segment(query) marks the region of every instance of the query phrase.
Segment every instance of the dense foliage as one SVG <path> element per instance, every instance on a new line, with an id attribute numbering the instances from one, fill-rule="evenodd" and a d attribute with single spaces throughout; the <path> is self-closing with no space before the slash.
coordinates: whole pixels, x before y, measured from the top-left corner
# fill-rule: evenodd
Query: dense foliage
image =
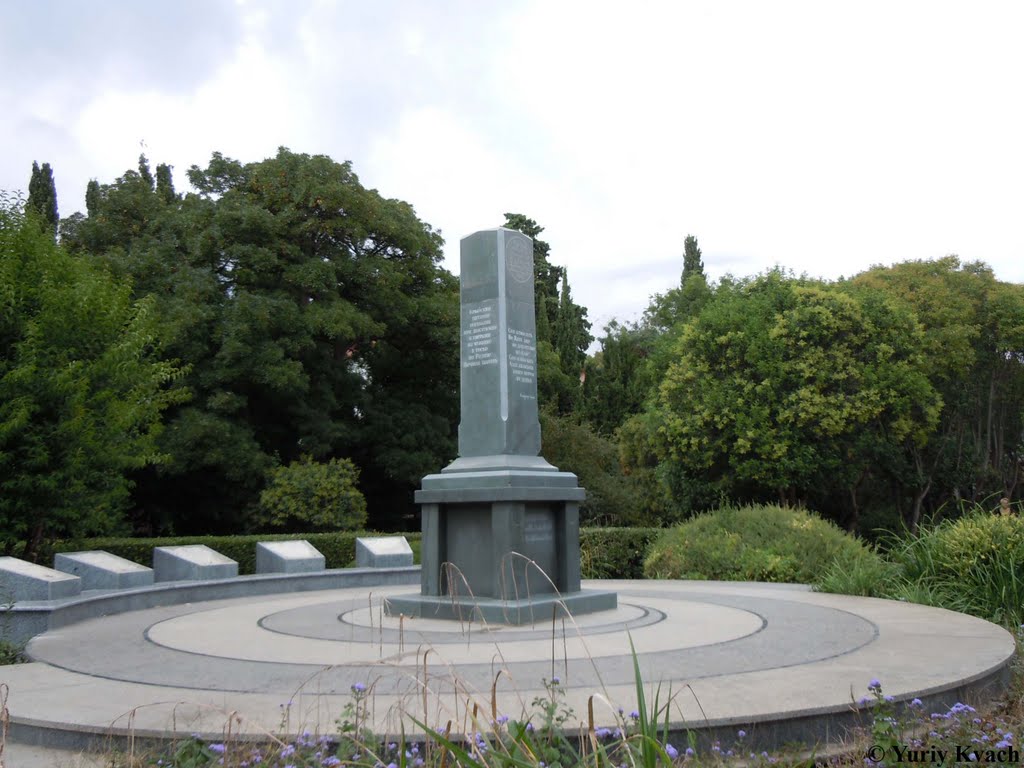
<path id="1" fill-rule="evenodd" d="M 282 150 L 272 159 L 244 165 L 216 153 L 206 168 L 192 167 L 188 176 L 196 193 L 174 195 L 161 168 L 154 183 L 142 157 L 139 169 L 93 191 L 89 216 L 78 225 L 71 245 L 133 278 L 136 296 L 152 296 L 156 313 L 169 331 L 168 353 L 191 363 L 191 372 L 180 385 L 194 396 L 170 414 L 161 447 L 172 459 L 164 468 L 136 475 L 136 526 L 140 531 L 221 532 L 252 529 L 267 472 L 308 454 L 318 461 L 348 458 L 360 469 L 360 489 L 371 502 L 373 525 L 401 528 L 413 511 L 412 493 L 420 478 L 454 458 L 457 412 L 458 300 L 456 279 L 440 267 L 441 238 L 406 204 L 364 188 L 348 164 Z"/>
<path id="2" fill-rule="evenodd" d="M 616 434 L 625 469 L 638 483 L 646 516 L 670 522 L 726 502 L 804 504 L 853 531 L 913 529 L 922 518 L 960 500 L 976 501 L 992 495 L 1020 498 L 1024 473 L 1024 286 L 998 282 L 984 264 L 963 264 L 956 257 L 877 268 L 836 284 L 792 275 L 778 269 L 745 279 L 726 278 L 709 289 L 691 247 L 680 286 L 654 298 L 643 322 L 630 326 L 610 325 L 591 364 L 583 406 L 604 434 Z"/>
<path id="3" fill-rule="evenodd" d="M 670 578 L 811 583 L 836 561 L 847 563 L 872 556 L 872 552 L 862 542 L 806 510 L 769 505 L 726 507 L 701 515 L 665 532 L 651 547 L 644 564 L 644 574 L 649 578 Z"/>
<path id="4" fill-rule="evenodd" d="M 117 492 L 101 503 L 83 494 L 73 510 L 51 514 L 94 531 L 122 524 L 141 535 L 247 532 L 271 525 L 269 506 L 259 503 L 276 471 L 310 456 L 310 467 L 348 460 L 354 473 L 345 492 L 366 501 L 366 524 L 385 531 L 417 527 L 413 492 L 423 476 L 445 466 L 455 456 L 458 413 L 459 300 L 457 280 L 440 266 L 442 239 L 409 205 L 364 188 L 349 164 L 281 149 L 275 157 L 246 165 L 215 152 L 207 166 L 189 169 L 190 192 L 178 193 L 167 164 L 151 169 L 146 156 L 112 183 L 89 182 L 85 210 L 59 220 L 51 167 L 33 165 L 27 208 L 41 236 L 31 248 L 51 249 L 60 281 L 30 289 L 68 306 L 65 322 L 81 323 L 71 293 L 97 291 L 95 274 L 117 286 L 104 341 L 89 342 L 89 355 L 110 341 L 111 327 L 135 339 L 137 359 L 163 372 L 143 428 L 148 444 L 131 461 L 108 459 L 101 476 Z M 539 223 L 520 213 L 506 213 L 504 224 L 534 238 L 538 398 L 544 409 L 544 452 L 553 463 L 578 474 L 591 495 L 582 509 L 586 523 L 606 525 L 669 525 L 725 503 L 803 505 L 854 531 L 911 529 L 943 510 L 992 496 L 1021 499 L 1024 475 L 1024 286 L 999 282 L 986 265 L 947 258 L 877 267 L 838 283 L 797 277 L 782 270 L 711 282 L 697 237 L 684 238 L 679 282 L 653 297 L 640 322 L 608 324 L 594 354 L 587 310 L 573 300 L 566 267 L 557 265 Z M 11 329 L 1 364 L 22 372 L 5 383 L 67 404 L 67 394 L 52 394 L 63 379 L 26 363 L 11 340 L 32 324 L 33 303 L 15 302 L 3 320 Z M 273 525 L 298 530 L 338 524 L 292 494 L 288 513 L 276 510 Z M 102 429 L 86 426 L 118 400 L 81 398 L 76 429 L 106 447 Z M 4 417 L 42 435 L 54 409 L 38 405 L 16 417 L 7 403 Z M 20 471 L 84 459 L 24 449 L 16 460 Z M 39 486 L 7 484 L 5 506 L 38 507 Z M 8 542 L 42 535 L 12 522 L 4 533 Z M 13 297 L 28 277 L 10 272 L 0 287 Z M 81 464 L 75 482 L 97 485 Z M 141 372 L 140 392 L 156 385 Z"/>
<path id="5" fill-rule="evenodd" d="M 332 459 L 327 462 L 315 462 L 308 455 L 286 466 L 275 467 L 269 474 L 267 486 L 260 494 L 259 507 L 262 514 L 260 524 L 270 529 L 294 532 L 317 531 L 356 530 L 365 526 L 367 516 L 365 498 L 358 488 L 358 468 L 348 459 Z"/>
<path id="6" fill-rule="evenodd" d="M 31 557 L 45 539 L 57 536 L 97 534 L 118 530 L 130 501 L 129 471 L 165 460 L 158 441 L 162 412 L 186 394 L 168 389 L 183 370 L 160 357 L 160 329 L 151 299 L 133 300 L 129 283 L 112 277 L 93 262 L 70 255 L 55 244 L 49 223 L 5 200 L 0 207 L 0 543 L 5 551 L 24 541 L 23 556 Z"/>
<path id="7" fill-rule="evenodd" d="M 922 526 L 915 534 L 891 537 L 885 542 L 889 549 L 883 557 L 878 556 L 855 563 L 838 562 L 821 575 L 817 585 L 823 591 L 907 600 L 968 613 L 1011 627 L 1019 627 L 1024 620 L 1024 506 L 1018 503 L 1012 515 L 999 515 L 977 504 L 959 518 Z"/>

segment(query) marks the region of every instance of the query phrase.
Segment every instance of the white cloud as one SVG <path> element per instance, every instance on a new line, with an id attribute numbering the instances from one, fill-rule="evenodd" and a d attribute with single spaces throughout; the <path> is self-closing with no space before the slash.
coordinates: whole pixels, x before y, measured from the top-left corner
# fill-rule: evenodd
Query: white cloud
<path id="1" fill-rule="evenodd" d="M 353 5 L 322 2 L 282 5 L 257 0 L 220 8 L 204 28 L 201 3 L 171 17 L 162 28 L 189 60 L 170 72 L 172 46 L 161 42 L 153 59 L 118 77 L 115 63 L 137 61 L 142 41 L 162 30 L 160 14 L 121 14 L 116 36 L 98 25 L 87 43 L 69 37 L 67 59 L 55 49 L 42 75 L 27 67 L 13 85 L 0 85 L 0 98 L 14 105 L 0 135 L 10 152 L 0 160 L 0 187 L 26 186 L 32 159 L 53 163 L 64 214 L 80 207 L 87 178 L 109 181 L 136 163 L 141 139 L 151 160 L 175 164 L 180 189 L 188 165 L 205 163 L 214 149 L 247 162 L 271 156 L 279 145 L 351 161 L 364 183 L 413 204 L 421 218 L 445 232 L 449 268 L 456 272 L 459 237 L 500 223 L 505 211 L 523 212 L 544 226 L 554 262 L 567 265 L 576 299 L 587 306 L 597 329 L 613 316 L 636 317 L 651 294 L 676 284 L 685 235 L 698 235 L 709 274 L 750 274 L 778 264 L 827 277 L 854 273 L 873 263 L 957 253 L 991 263 L 1000 279 L 1024 281 L 1024 232 L 1017 222 L 1024 205 L 1024 103 L 1017 97 L 1024 50 L 1018 43 L 1024 7 L 1016 3 L 876 2 L 683 3 L 525 2 L 495 7 L 453 0 L 440 7 L 398 0 Z M 106 52 L 95 68 L 82 67 L 83 49 Z"/>

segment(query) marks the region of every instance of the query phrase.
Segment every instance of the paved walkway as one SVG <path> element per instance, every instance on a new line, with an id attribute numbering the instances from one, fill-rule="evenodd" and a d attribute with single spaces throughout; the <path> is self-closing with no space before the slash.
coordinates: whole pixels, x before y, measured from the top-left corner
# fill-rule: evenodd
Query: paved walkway
<path id="1" fill-rule="evenodd" d="M 272 731 L 332 733 L 356 683 L 368 686 L 376 732 L 416 732 L 411 716 L 433 727 L 452 721 L 455 733 L 479 729 L 471 720 L 491 721 L 492 694 L 499 714 L 520 718 L 536 696 L 545 695 L 544 681 L 557 677 L 578 723 L 584 722 L 592 703 L 596 725 L 614 727 L 637 704 L 631 641 L 647 688 L 661 686 L 661 700 L 672 694 L 670 718 L 675 728 L 700 727 L 717 736 L 744 727 L 760 743 L 839 738 L 873 677 L 900 701 L 918 697 L 937 707 L 1002 684 L 1014 651 L 1013 636 L 995 625 L 957 613 L 905 603 L 814 593 L 798 586 L 709 582 L 607 581 L 589 585 L 619 592 L 619 609 L 570 621 L 540 621 L 534 626 L 493 626 L 384 616 L 380 604 L 387 595 L 409 593 L 410 587 L 351 589 L 216 601 L 150 609 L 87 621 L 39 636 L 27 648 L 35 663 L 3 668 L 0 679 L 8 684 L 13 740 L 80 747 L 89 741 L 132 734 L 140 738 L 196 733 L 220 739 L 229 721 L 232 732 L 255 737 Z"/>

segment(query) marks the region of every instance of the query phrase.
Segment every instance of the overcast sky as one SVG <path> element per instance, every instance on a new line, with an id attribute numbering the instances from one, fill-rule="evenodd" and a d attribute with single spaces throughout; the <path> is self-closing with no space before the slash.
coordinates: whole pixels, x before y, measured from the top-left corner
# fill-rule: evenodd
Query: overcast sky
<path id="1" fill-rule="evenodd" d="M 53 165 L 61 215 L 84 209 L 84 188 L 91 177 L 105 184 L 135 165 L 139 153 L 174 166 L 178 191 L 188 189 L 184 171 L 218 151 L 245 162 L 272 156 L 279 147 L 351 161 L 363 184 L 409 203 L 446 238 L 446 266 L 457 274 L 459 238 L 501 224 L 504 211 L 525 213 L 544 227 L 553 262 L 567 266 L 575 300 L 588 308 L 596 332 L 611 319 L 636 320 L 652 295 L 678 283 L 685 235 L 697 235 L 709 276 L 750 275 L 777 265 L 831 279 L 875 264 L 955 254 L 990 264 L 1002 281 L 1024 282 L 1024 2 L 864 1 L 682 2 L 363 0 L 359 2 L 240 0 L 0 0 L 0 189 L 27 189 L 33 159 Z"/>

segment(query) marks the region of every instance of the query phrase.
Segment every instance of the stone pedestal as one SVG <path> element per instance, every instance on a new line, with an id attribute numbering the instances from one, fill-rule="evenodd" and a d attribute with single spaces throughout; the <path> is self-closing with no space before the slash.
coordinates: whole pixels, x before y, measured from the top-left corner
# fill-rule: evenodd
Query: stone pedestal
<path id="1" fill-rule="evenodd" d="M 498 229 L 478 232 L 461 241 L 461 420 L 459 428 L 459 458 L 439 473 L 425 477 L 415 499 L 422 509 L 421 594 L 390 598 L 386 610 L 390 614 L 519 624 L 615 608 L 616 593 L 580 591 L 579 504 L 586 496 L 573 473 L 561 472 L 540 457 L 532 241 L 517 231 Z"/>
<path id="2" fill-rule="evenodd" d="M 615 592 L 581 591 L 578 506 L 585 494 L 572 473 L 559 472 L 549 464 L 547 470 L 446 471 L 426 477 L 415 499 L 422 509 L 421 594 L 388 599 L 388 614 L 515 624 L 541 622 L 559 617 L 612 609 L 618 604 Z"/>

